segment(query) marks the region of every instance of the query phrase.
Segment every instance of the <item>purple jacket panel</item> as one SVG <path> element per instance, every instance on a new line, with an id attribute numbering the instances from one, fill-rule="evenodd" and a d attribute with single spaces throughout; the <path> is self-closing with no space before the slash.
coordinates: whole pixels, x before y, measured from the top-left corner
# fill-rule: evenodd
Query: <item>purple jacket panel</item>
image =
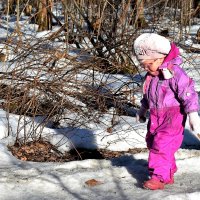
<path id="1" fill-rule="evenodd" d="M 169 79 L 164 79 L 161 73 L 159 76 L 152 76 L 149 74 L 147 74 L 144 85 L 145 85 L 144 90 L 144 95 L 142 100 L 141 101 L 142 106 L 148 109 L 161 109 L 171 107 L 182 107 L 186 113 L 187 113 L 199 110 L 198 99 L 198 95 L 195 90 L 194 87 L 194 82 L 185 72 L 181 67 L 176 64 L 181 64 L 181 59 L 178 57 L 168 62 L 164 62 L 160 68 L 167 67 L 171 66 L 170 67 L 170 69 L 173 73 L 173 77 Z"/>

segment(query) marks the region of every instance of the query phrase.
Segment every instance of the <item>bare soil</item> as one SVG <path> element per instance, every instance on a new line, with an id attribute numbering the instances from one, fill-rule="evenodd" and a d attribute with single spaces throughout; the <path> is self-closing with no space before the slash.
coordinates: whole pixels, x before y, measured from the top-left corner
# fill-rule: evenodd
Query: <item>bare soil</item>
<path id="1" fill-rule="evenodd" d="M 78 160 L 93 159 L 109 159 L 119 157 L 124 155 L 128 153 L 133 154 L 147 151 L 147 149 L 142 149 L 138 148 L 130 149 L 127 151 L 113 151 L 102 149 L 98 149 L 94 150 L 86 149 L 81 148 L 73 149 L 68 152 L 63 153 L 58 150 L 55 146 L 50 143 L 49 142 L 40 140 L 41 141 L 35 141 L 29 142 L 23 145 L 16 144 L 12 146 L 8 146 L 9 150 L 11 151 L 14 156 L 20 160 L 26 161 L 43 162 L 66 162 Z"/>

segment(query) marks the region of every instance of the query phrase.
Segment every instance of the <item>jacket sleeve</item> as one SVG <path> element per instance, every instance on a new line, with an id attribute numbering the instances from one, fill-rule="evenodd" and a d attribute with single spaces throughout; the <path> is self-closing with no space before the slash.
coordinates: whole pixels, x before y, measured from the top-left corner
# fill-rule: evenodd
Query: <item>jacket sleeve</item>
<path id="1" fill-rule="evenodd" d="M 177 66 L 175 66 L 173 72 L 174 70 L 175 87 L 176 95 L 183 106 L 186 113 L 195 112 L 199 110 L 198 95 L 194 87 L 194 82 L 186 73 L 181 67 Z"/>
<path id="2" fill-rule="evenodd" d="M 149 109 L 149 105 L 148 101 L 146 97 L 146 94 L 143 94 L 143 97 L 141 101 L 141 107 L 142 107 L 148 110 Z"/>
<path id="3" fill-rule="evenodd" d="M 143 83 L 142 87 L 143 97 L 140 102 L 141 103 L 141 107 L 142 107 L 147 110 L 149 109 L 149 103 L 147 98 L 147 94 L 146 94 L 148 89 L 147 89 L 149 86 L 151 79 L 151 77 L 147 75 L 149 74 L 147 73 L 146 73 L 144 82 Z"/>

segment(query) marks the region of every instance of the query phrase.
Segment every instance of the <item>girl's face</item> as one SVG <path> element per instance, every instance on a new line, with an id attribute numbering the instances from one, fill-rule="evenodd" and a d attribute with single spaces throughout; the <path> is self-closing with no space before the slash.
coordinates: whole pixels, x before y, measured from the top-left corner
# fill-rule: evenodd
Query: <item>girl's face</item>
<path id="1" fill-rule="evenodd" d="M 158 58 L 160 59 L 155 59 L 141 60 L 140 62 L 143 68 L 152 75 L 155 76 L 157 76 L 159 73 L 159 67 L 163 62 L 164 58 Z"/>

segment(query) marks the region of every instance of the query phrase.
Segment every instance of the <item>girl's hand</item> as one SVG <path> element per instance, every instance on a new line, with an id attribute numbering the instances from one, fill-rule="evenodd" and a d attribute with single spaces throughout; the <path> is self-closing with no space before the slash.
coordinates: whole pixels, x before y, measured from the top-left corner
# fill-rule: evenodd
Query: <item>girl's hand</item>
<path id="1" fill-rule="evenodd" d="M 200 118 L 197 112 L 192 112 L 188 114 L 189 118 L 189 123 L 192 130 L 199 138 L 200 134 Z"/>
<path id="2" fill-rule="evenodd" d="M 141 107 L 136 114 L 136 122 L 141 123 L 145 123 L 146 121 L 146 117 L 147 109 L 143 107 Z"/>

